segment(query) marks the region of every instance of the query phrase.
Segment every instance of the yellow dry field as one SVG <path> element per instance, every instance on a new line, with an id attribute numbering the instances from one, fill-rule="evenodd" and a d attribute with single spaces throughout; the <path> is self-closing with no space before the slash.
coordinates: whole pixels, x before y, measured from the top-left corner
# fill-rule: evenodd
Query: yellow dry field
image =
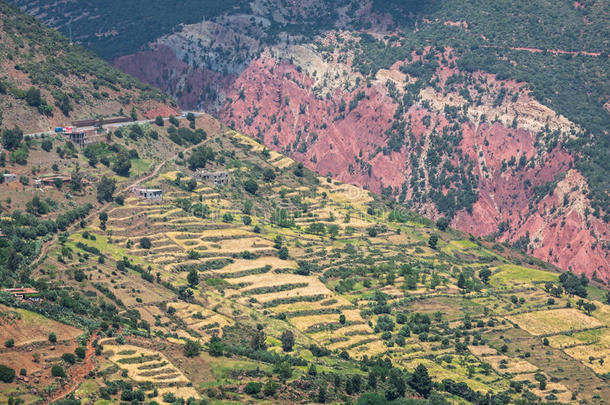
<path id="1" fill-rule="evenodd" d="M 471 353 L 476 356 L 488 356 L 495 355 L 498 353 L 495 349 L 488 346 L 480 345 L 476 346 L 470 345 L 468 347 Z"/>
<path id="2" fill-rule="evenodd" d="M 296 268 L 297 266 L 296 262 L 291 260 L 282 260 L 274 256 L 262 256 L 253 260 L 239 259 L 235 259 L 234 262 L 221 269 L 212 271 L 215 273 L 220 274 L 233 273 L 264 267 L 268 265 L 272 267 L 272 269 L 285 268 Z"/>
<path id="3" fill-rule="evenodd" d="M 574 358 L 581 361 L 585 365 L 593 370 L 595 373 L 600 374 L 610 373 L 610 345 L 598 343 L 596 344 L 586 345 L 569 348 L 564 350 L 565 353 Z M 603 364 L 600 363 L 600 359 L 603 359 Z M 591 356 L 594 360 L 589 360 Z"/>
<path id="4" fill-rule="evenodd" d="M 344 298 L 339 296 L 336 296 L 331 299 L 321 300 L 313 302 L 309 302 L 305 303 L 301 302 L 287 304 L 283 304 L 270 309 L 277 313 L 299 311 L 304 309 L 311 310 L 317 310 L 337 307 L 351 305 L 349 301 Z"/>
<path id="5" fill-rule="evenodd" d="M 292 290 L 258 295 L 255 296 L 258 301 L 262 303 L 266 303 L 278 299 L 297 297 L 302 297 L 313 296 L 321 294 L 325 295 L 325 299 L 330 296 L 330 292 L 322 283 L 318 283 L 318 284 Z"/>
<path id="6" fill-rule="evenodd" d="M 340 314 L 323 314 L 321 315 L 314 315 L 301 317 L 291 318 L 290 323 L 299 329 L 304 330 L 315 325 L 322 324 L 334 323 L 338 323 Z M 346 315 L 346 319 L 349 321 L 357 321 L 362 322 L 362 318 L 360 316 L 356 317 Z M 343 336 L 343 332 L 339 332 L 332 335 L 334 336 Z"/>
<path id="7" fill-rule="evenodd" d="M 508 317 L 508 319 L 517 324 L 521 328 L 534 335 L 538 335 L 553 334 L 570 331 L 594 328 L 603 326 L 598 320 L 585 314 L 578 310 L 573 308 L 566 308 L 552 310 L 531 312 Z"/>
<path id="8" fill-rule="evenodd" d="M 328 341 L 333 338 L 344 336 L 349 334 L 353 334 L 353 336 L 362 336 L 371 335 L 374 331 L 366 324 L 361 324 L 357 325 L 351 325 L 332 331 L 327 331 L 329 330 L 308 334 L 311 338 L 319 342 Z M 339 318 L 337 314 L 335 321 Z"/>
<path id="9" fill-rule="evenodd" d="M 127 371 L 129 377 L 137 382 L 144 382 L 149 381 L 155 383 L 189 383 L 188 378 L 165 357 L 162 353 L 133 345 L 103 345 L 105 353 L 111 352 L 108 358 L 120 368 Z"/>
<path id="10" fill-rule="evenodd" d="M 310 276 L 305 276 L 287 273 L 281 274 L 270 272 L 267 273 L 250 275 L 238 278 L 229 279 L 227 280 L 230 284 L 235 285 L 245 283 L 249 285 L 240 291 L 245 292 L 251 289 L 263 287 L 270 287 L 291 284 L 306 283 L 310 285 L 316 283 L 323 285 L 316 277 Z"/>
<path id="11" fill-rule="evenodd" d="M 165 393 L 171 392 L 178 398 L 182 398 L 187 399 L 191 397 L 195 398 L 199 398 L 199 395 L 196 390 L 192 387 L 184 386 L 186 387 L 171 387 L 159 388 L 157 389 L 158 393 L 158 399 L 162 398 Z"/>
<path id="12" fill-rule="evenodd" d="M 576 345 L 583 344 L 583 342 L 571 336 L 559 334 L 559 335 L 552 336 L 548 337 L 549 345 L 554 348 L 559 348 L 559 349 L 570 346 Z"/>
<path id="13" fill-rule="evenodd" d="M 610 305 L 602 304 L 598 302 L 594 303 L 596 304 L 598 308 L 594 311 L 592 315 L 601 322 L 607 326 L 610 326 Z"/>
<path id="14" fill-rule="evenodd" d="M 212 252 L 216 250 L 223 253 L 238 253 L 247 250 L 253 252 L 270 249 L 274 245 L 269 241 L 259 237 L 253 238 L 227 239 L 217 242 L 204 243 L 203 246 L 205 246 Z"/>
<path id="15" fill-rule="evenodd" d="M 486 362 L 490 363 L 495 370 L 501 373 L 510 373 L 514 374 L 529 373 L 534 372 L 538 370 L 538 368 L 532 364 L 522 359 L 514 358 L 502 355 L 494 355 L 492 356 L 486 356 L 485 359 Z M 501 368 L 500 365 L 504 359 L 507 363 L 505 364 L 506 368 Z"/>
<path id="16" fill-rule="evenodd" d="M 204 332 L 209 329 L 210 325 L 218 324 L 213 329 L 218 331 L 221 335 L 222 327 L 232 325 L 234 321 L 226 317 L 199 305 L 186 303 L 171 303 L 167 305 L 176 309 L 176 315 L 184 321 L 189 328 L 199 332 Z M 205 337 L 201 339 L 206 342 L 211 336 Z M 198 314 L 200 314 L 200 319 Z"/>

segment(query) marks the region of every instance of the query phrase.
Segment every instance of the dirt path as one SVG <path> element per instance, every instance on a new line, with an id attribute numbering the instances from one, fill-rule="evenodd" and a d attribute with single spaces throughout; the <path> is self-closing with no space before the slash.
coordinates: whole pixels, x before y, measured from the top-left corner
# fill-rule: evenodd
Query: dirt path
<path id="1" fill-rule="evenodd" d="M 82 362 L 74 364 L 69 370 L 68 381 L 63 387 L 56 391 L 48 398 L 43 401 L 44 404 L 48 404 L 66 397 L 77 389 L 78 387 L 95 367 L 95 350 L 93 347 L 92 342 L 98 336 L 91 336 L 87 343 L 85 357 Z"/>
<path id="2" fill-rule="evenodd" d="M 139 185 L 157 176 L 161 169 L 170 161 L 175 160 L 178 156 L 179 152 L 169 158 L 168 158 L 157 165 L 150 174 L 141 177 L 130 183 L 129 183 L 118 190 L 117 195 L 127 191 L 131 188 Z M 59 233 L 57 233 L 52 237 L 53 238 L 42 245 L 39 255 L 32 261 L 30 268 L 33 269 L 38 266 L 47 253 L 49 249 L 58 240 Z M 89 221 L 112 204 L 111 202 L 107 202 L 96 208 L 84 218 L 85 222 Z M 182 153 L 188 153 L 193 149 L 205 143 L 205 141 L 198 144 L 193 145 L 182 151 Z M 72 230 L 78 226 L 78 222 L 70 226 L 66 231 Z"/>

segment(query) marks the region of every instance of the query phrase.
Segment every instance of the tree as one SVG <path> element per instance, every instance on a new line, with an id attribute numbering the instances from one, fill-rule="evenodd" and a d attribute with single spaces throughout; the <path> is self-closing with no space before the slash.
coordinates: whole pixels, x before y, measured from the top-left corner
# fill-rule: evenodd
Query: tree
<path id="1" fill-rule="evenodd" d="M 253 194 L 253 195 L 257 193 L 258 189 L 258 184 L 252 179 L 248 179 L 244 184 L 244 188 L 248 193 Z"/>
<path id="2" fill-rule="evenodd" d="M 427 368 L 423 364 L 419 364 L 416 368 L 413 374 L 409 380 L 409 385 L 417 392 L 421 395 L 427 398 L 430 393 L 432 389 L 432 381 L 429 375 Z"/>
<path id="3" fill-rule="evenodd" d="M 57 337 L 55 332 L 51 332 L 48 336 L 48 339 L 50 343 L 53 343 L 57 342 Z"/>
<path id="4" fill-rule="evenodd" d="M 12 129 L 4 129 L 2 133 L 2 145 L 5 149 L 10 150 L 14 150 L 18 148 L 23 138 L 23 131 L 16 126 Z"/>
<path id="5" fill-rule="evenodd" d="M 75 353 L 78 358 L 83 359 L 86 357 L 86 349 L 84 346 L 80 346 L 75 349 Z"/>
<path id="6" fill-rule="evenodd" d="M 0 381 L 7 383 L 10 383 L 14 381 L 15 377 L 16 374 L 14 369 L 7 366 L 3 365 L 0 364 Z"/>
<path id="7" fill-rule="evenodd" d="M 5 341 L 5 347 L 10 348 L 14 347 L 15 341 L 13 338 L 10 338 Z"/>
<path id="8" fill-rule="evenodd" d="M 268 168 L 264 170 L 263 175 L 264 179 L 266 182 L 270 182 L 272 181 L 276 178 L 276 174 L 274 170 L 270 168 Z"/>
<path id="9" fill-rule="evenodd" d="M 59 365 L 56 365 L 52 367 L 51 372 L 52 376 L 61 378 L 65 378 L 66 377 L 66 373 L 63 367 Z"/>
<path id="10" fill-rule="evenodd" d="M 437 220 L 436 225 L 437 228 L 442 231 L 445 231 L 449 225 L 449 221 L 447 218 L 443 217 Z"/>
<path id="11" fill-rule="evenodd" d="M 187 281 L 189 285 L 193 288 L 197 286 L 198 285 L 200 281 L 198 271 L 195 269 L 191 269 L 187 276 Z"/>
<path id="12" fill-rule="evenodd" d="M 467 288 L 466 287 L 466 281 L 463 273 L 460 273 L 457 284 L 458 288 L 463 289 Z"/>
<path id="13" fill-rule="evenodd" d="M 53 145 L 52 141 L 48 139 L 44 139 L 41 143 L 41 147 L 44 151 L 49 152 L 52 150 Z"/>
<path id="14" fill-rule="evenodd" d="M 141 248 L 146 249 L 150 249 L 152 245 L 151 239 L 147 237 L 142 237 L 139 242 Z"/>
<path id="15" fill-rule="evenodd" d="M 131 168 L 131 161 L 129 153 L 123 150 L 116 154 L 115 161 L 112 168 L 117 174 L 124 177 L 128 176 Z"/>
<path id="16" fill-rule="evenodd" d="M 265 344 L 266 337 L 265 333 L 260 324 L 259 327 L 254 333 L 251 340 L 251 348 L 254 350 L 265 350 L 266 348 L 266 342 Z"/>
<path id="17" fill-rule="evenodd" d="M 479 273 L 479 277 L 483 283 L 487 284 L 491 275 L 491 271 L 488 269 L 482 269 Z"/>
<path id="18" fill-rule="evenodd" d="M 438 238 L 439 240 L 438 235 L 434 234 L 430 235 L 428 242 L 429 247 L 432 249 L 436 249 L 437 248 Z"/>
<path id="19" fill-rule="evenodd" d="M 189 339 L 184 346 L 183 350 L 186 357 L 195 357 L 199 355 L 201 348 L 198 342 Z"/>
<path id="20" fill-rule="evenodd" d="M 282 347 L 285 352 L 289 352 L 292 351 L 294 344 L 294 335 L 291 331 L 287 330 L 282 333 L 281 337 Z"/>
<path id="21" fill-rule="evenodd" d="M 37 107 L 41 106 L 43 103 L 40 90 L 32 86 L 31 86 L 27 92 L 25 98 L 25 100 L 30 106 Z"/>
<path id="22" fill-rule="evenodd" d="M 179 122 L 177 118 L 175 116 L 171 115 L 169 117 L 169 121 L 173 126 L 177 127 L 179 126 Z"/>
<path id="23" fill-rule="evenodd" d="M 164 121 L 163 119 L 160 115 L 155 118 L 155 124 L 160 127 L 164 126 Z"/>
<path id="24" fill-rule="evenodd" d="M 282 260 L 287 260 L 289 257 L 289 252 L 287 247 L 286 246 L 282 246 L 279 250 L 278 253 L 278 257 Z"/>
<path id="25" fill-rule="evenodd" d="M 208 146 L 202 145 L 193 150 L 187 161 L 188 164 L 191 170 L 195 170 L 198 168 L 204 168 L 209 161 L 214 161 L 215 157 L 214 151 Z"/>
<path id="26" fill-rule="evenodd" d="M 317 400 L 318 403 L 325 403 L 327 399 L 327 395 L 325 386 L 321 386 L 318 393 Z"/>
<path id="27" fill-rule="evenodd" d="M 249 395 L 255 395 L 259 393 L 261 393 L 260 392 L 262 388 L 262 384 L 261 382 L 249 381 L 244 388 L 244 392 Z"/>

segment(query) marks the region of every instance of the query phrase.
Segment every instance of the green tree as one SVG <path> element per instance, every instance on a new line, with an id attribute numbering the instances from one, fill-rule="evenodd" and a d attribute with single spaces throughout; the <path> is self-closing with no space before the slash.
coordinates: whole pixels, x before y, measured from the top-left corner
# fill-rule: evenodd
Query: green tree
<path id="1" fill-rule="evenodd" d="M 187 281 L 189 285 L 193 288 L 197 286 L 198 285 L 200 281 L 198 271 L 195 269 L 191 269 L 188 274 L 187 277 Z"/>
<path id="2" fill-rule="evenodd" d="M 431 235 L 430 236 L 428 242 L 429 247 L 432 249 L 436 249 L 437 247 L 438 239 L 439 241 L 438 235 L 434 234 L 433 234 Z"/>
<path id="3" fill-rule="evenodd" d="M 53 343 L 57 342 L 57 337 L 55 332 L 51 332 L 48 336 L 48 339 L 50 343 Z"/>
<path id="4" fill-rule="evenodd" d="M 467 288 L 466 287 L 466 282 L 465 277 L 463 273 L 460 273 L 457 284 L 458 288 L 463 289 Z"/>
<path id="5" fill-rule="evenodd" d="M 141 248 L 144 249 L 150 249 L 152 245 L 151 239 L 147 237 L 142 237 L 139 242 Z"/>
<path id="6" fill-rule="evenodd" d="M 198 147 L 192 152 L 187 161 L 188 164 L 191 170 L 195 170 L 198 168 L 204 168 L 209 161 L 215 161 L 215 154 L 213 150 L 207 146 L 203 145 Z"/>
<path id="7" fill-rule="evenodd" d="M 439 218 L 436 223 L 436 226 L 439 230 L 444 231 L 448 228 L 449 224 L 449 220 L 447 218 L 443 217 L 441 218 Z"/>
<path id="8" fill-rule="evenodd" d="M 288 352 L 292 351 L 294 344 L 295 338 L 294 340 L 294 335 L 291 331 L 287 330 L 282 333 L 281 337 L 282 347 L 285 352 Z"/>
<path id="9" fill-rule="evenodd" d="M 482 269 L 479 273 L 479 277 L 483 283 L 487 284 L 491 275 L 491 271 L 488 269 Z"/>
<path id="10" fill-rule="evenodd" d="M 11 151 L 17 149 L 21 143 L 23 136 L 23 131 L 16 126 L 12 129 L 4 129 L 2 133 L 2 146 L 6 149 Z"/>
<path id="11" fill-rule="evenodd" d="M 163 119 L 160 115 L 155 118 L 155 124 L 160 127 L 164 126 L 164 121 Z"/>
<path id="12" fill-rule="evenodd" d="M 16 374 L 14 369 L 4 365 L 0 364 L 0 381 L 7 383 L 11 383 L 14 381 L 15 377 Z"/>
<path id="13" fill-rule="evenodd" d="M 416 368 L 413 374 L 409 380 L 409 385 L 417 392 L 421 395 L 427 398 L 430 393 L 432 389 L 432 381 L 429 375 L 427 368 L 423 364 L 419 364 Z"/>
<path id="14" fill-rule="evenodd" d="M 112 168 L 118 175 L 126 177 L 128 176 L 131 168 L 131 161 L 129 153 L 126 151 L 122 150 L 115 156 L 115 161 Z"/>
<path id="15" fill-rule="evenodd" d="M 185 344 L 183 350 L 185 356 L 188 357 L 195 357 L 199 355 L 201 348 L 198 342 L 189 339 Z"/>
<path id="16" fill-rule="evenodd" d="M 65 378 L 66 377 L 66 373 L 63 367 L 59 365 L 56 365 L 52 367 L 51 372 L 52 376 L 61 378 Z"/>
<path id="17" fill-rule="evenodd" d="M 259 188 L 257 183 L 252 179 L 248 179 L 244 184 L 244 188 L 248 193 L 253 194 L 253 195 L 257 193 L 258 189 Z"/>

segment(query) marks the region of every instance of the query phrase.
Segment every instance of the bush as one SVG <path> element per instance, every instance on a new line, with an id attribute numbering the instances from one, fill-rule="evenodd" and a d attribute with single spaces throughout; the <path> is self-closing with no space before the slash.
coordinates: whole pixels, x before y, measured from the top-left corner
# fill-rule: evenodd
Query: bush
<path id="1" fill-rule="evenodd" d="M 75 353 L 78 358 L 84 359 L 86 356 L 86 348 L 82 346 L 80 346 L 75 349 Z"/>
<path id="2" fill-rule="evenodd" d="M 248 193 L 253 194 L 253 195 L 257 193 L 258 189 L 258 185 L 254 180 L 250 179 L 244 183 L 244 188 Z"/>
<path id="3" fill-rule="evenodd" d="M 50 343 L 53 343 L 57 342 L 57 337 L 55 333 L 53 332 L 51 332 L 48 337 L 48 339 Z"/>
<path id="4" fill-rule="evenodd" d="M 61 357 L 66 363 L 70 364 L 74 364 L 76 361 L 76 357 L 74 354 L 70 353 L 64 353 Z"/>
<path id="5" fill-rule="evenodd" d="M 46 139 L 42 141 L 41 146 L 41 147 L 44 151 L 49 152 L 52 150 L 53 144 L 51 140 L 47 139 Z"/>
<path id="6" fill-rule="evenodd" d="M 15 377 L 15 370 L 9 367 L 0 364 L 0 381 L 7 383 L 10 383 L 14 381 Z"/>
<path id="7" fill-rule="evenodd" d="M 9 338 L 9 339 L 5 341 L 5 347 L 10 348 L 14 347 L 14 344 L 15 342 L 13 338 Z"/>
<path id="8" fill-rule="evenodd" d="M 257 382 L 251 381 L 252 382 L 248 382 L 244 388 L 244 392 L 250 395 L 254 395 L 259 394 L 262 388 L 262 384 L 261 382 Z"/>
<path id="9" fill-rule="evenodd" d="M 144 237 L 140 239 L 140 244 L 141 248 L 146 249 L 150 249 L 152 244 L 150 238 L 146 237 Z"/>
<path id="10" fill-rule="evenodd" d="M 52 376 L 61 378 L 65 378 L 67 376 L 63 367 L 59 365 L 56 365 L 52 367 L 51 372 Z"/>
<path id="11" fill-rule="evenodd" d="M 184 348 L 184 355 L 187 357 L 194 357 L 198 356 L 201 348 L 200 347 L 199 343 L 193 340 L 188 340 L 185 345 Z"/>

